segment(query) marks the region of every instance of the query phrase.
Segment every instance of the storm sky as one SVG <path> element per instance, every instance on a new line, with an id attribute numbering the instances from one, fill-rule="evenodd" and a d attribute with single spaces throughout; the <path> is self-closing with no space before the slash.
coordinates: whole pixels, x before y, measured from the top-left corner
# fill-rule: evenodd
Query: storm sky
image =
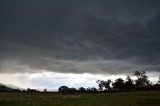
<path id="1" fill-rule="evenodd" d="M 125 74 L 132 74 L 136 70 L 145 70 L 150 73 L 160 73 L 160 1 L 158 0 L 1 0 L 0 3 L 0 75 L 11 75 L 19 73 L 23 75 L 27 73 L 31 75 L 32 74 L 48 72 L 49 73 L 61 73 L 67 76 L 69 72 L 78 75 L 84 75 L 84 73 L 97 74 L 95 75 L 104 74 L 114 75 Z"/>

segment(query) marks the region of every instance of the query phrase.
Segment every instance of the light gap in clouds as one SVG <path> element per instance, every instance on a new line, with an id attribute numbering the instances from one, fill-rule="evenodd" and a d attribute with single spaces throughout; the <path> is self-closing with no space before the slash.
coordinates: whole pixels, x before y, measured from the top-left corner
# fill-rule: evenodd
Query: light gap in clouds
<path id="1" fill-rule="evenodd" d="M 31 88 L 42 89 L 46 88 L 50 90 L 55 90 L 59 88 L 60 86 L 65 85 L 65 86 L 78 88 L 83 86 L 83 87 L 87 88 L 88 87 L 98 87 L 96 83 L 96 80 L 105 80 L 110 79 L 113 81 L 118 78 L 126 79 L 126 75 L 118 74 L 120 75 L 100 74 L 95 74 L 85 73 L 81 74 L 67 73 L 47 72 L 43 72 L 41 73 L 27 73 L 5 74 L 0 74 L 0 83 L 9 84 L 14 85 L 21 88 Z M 158 81 L 158 73 L 147 73 L 147 76 L 148 74 L 150 80 L 154 83 L 157 81 Z M 131 76 L 132 79 L 136 79 L 136 77 L 135 76 Z"/>

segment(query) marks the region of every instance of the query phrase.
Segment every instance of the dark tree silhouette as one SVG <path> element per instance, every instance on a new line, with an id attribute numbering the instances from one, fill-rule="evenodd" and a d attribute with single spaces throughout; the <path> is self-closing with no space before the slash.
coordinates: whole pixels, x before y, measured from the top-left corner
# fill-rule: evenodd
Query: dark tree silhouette
<path id="1" fill-rule="evenodd" d="M 60 88 L 59 86 L 58 92 L 65 93 L 67 93 L 69 90 L 70 89 L 66 86 L 61 86 Z"/>
<path id="2" fill-rule="evenodd" d="M 119 79 L 116 79 L 114 83 L 112 85 L 114 90 L 123 91 L 124 89 L 124 80 L 121 78 L 117 78 Z"/>
<path id="3" fill-rule="evenodd" d="M 90 88 L 89 86 L 86 90 L 86 92 L 90 93 L 94 93 L 98 91 L 95 87 Z"/>
<path id="4" fill-rule="evenodd" d="M 83 87 L 80 87 L 79 90 L 79 92 L 85 92 L 87 90 Z"/>
<path id="5" fill-rule="evenodd" d="M 92 87 L 91 90 L 93 92 L 97 92 L 97 89 L 94 87 Z"/>
<path id="6" fill-rule="evenodd" d="M 35 89 L 33 89 L 27 88 L 27 92 L 39 92 Z"/>
<path id="7" fill-rule="evenodd" d="M 47 91 L 46 87 L 43 91 L 43 92 L 47 92 Z"/>
<path id="8" fill-rule="evenodd" d="M 102 91 L 104 86 L 103 86 L 102 82 L 103 84 L 103 80 L 97 80 L 96 83 L 98 83 L 99 89 L 101 91 Z"/>
<path id="9" fill-rule="evenodd" d="M 111 89 L 110 84 L 111 84 L 111 80 L 110 79 L 106 81 L 100 80 L 95 81 L 98 83 L 99 89 L 101 91 L 102 91 L 104 87 L 106 91 L 107 90 L 110 90 Z"/>
<path id="10" fill-rule="evenodd" d="M 76 93 L 76 88 L 75 88 L 71 87 L 73 88 L 68 88 L 68 93 Z"/>
<path id="11" fill-rule="evenodd" d="M 150 85 L 150 83 L 147 76 L 145 74 L 147 73 L 144 71 L 139 72 L 141 71 L 135 71 L 135 74 L 134 74 L 137 78 L 137 80 L 135 80 L 135 85 L 136 89 L 139 89 Z"/>
<path id="12" fill-rule="evenodd" d="M 76 88 L 72 88 L 74 87 L 70 88 L 66 86 L 61 86 L 60 88 L 59 86 L 58 92 L 63 93 L 76 93 L 77 92 Z"/>
<path id="13" fill-rule="evenodd" d="M 124 87 L 126 91 L 132 91 L 134 89 L 134 85 L 133 80 L 129 77 L 131 76 L 127 76 L 126 80 L 124 84 Z"/>

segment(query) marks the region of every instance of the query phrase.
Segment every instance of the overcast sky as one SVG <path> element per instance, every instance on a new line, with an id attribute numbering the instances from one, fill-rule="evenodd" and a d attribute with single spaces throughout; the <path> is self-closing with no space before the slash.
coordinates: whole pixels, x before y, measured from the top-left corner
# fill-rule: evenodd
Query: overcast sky
<path id="1" fill-rule="evenodd" d="M 0 73 L 4 78 L 0 82 L 5 83 L 18 84 L 11 81 L 7 82 L 10 78 L 7 79 L 5 76 L 10 75 L 10 76 L 19 74 L 19 76 L 34 75 L 43 75 L 43 73 L 50 75 L 54 78 L 61 73 L 60 77 L 51 83 L 56 84 L 56 81 L 64 82 L 63 76 L 64 77 L 68 78 L 69 85 L 73 85 L 68 77 L 71 73 L 77 75 L 77 79 L 82 77 L 85 72 L 92 76 L 84 77 L 87 78 L 104 74 L 109 75 L 128 75 L 133 74 L 135 70 L 145 70 L 150 73 L 157 73 L 157 78 L 160 71 L 160 0 L 1 0 L 0 3 Z M 46 83 L 42 83 L 37 76 L 38 81 L 36 83 L 25 76 L 26 81 L 32 83 L 39 84 L 40 86 L 49 87 L 50 85 L 43 86 Z M 14 76 L 13 79 L 18 79 L 19 77 Z M 48 77 L 42 78 L 44 80 L 48 80 Z M 93 79 L 87 79 L 87 81 L 93 81 Z M 22 84 L 17 85 L 22 87 Z M 80 85 L 86 85 L 84 83 Z"/>

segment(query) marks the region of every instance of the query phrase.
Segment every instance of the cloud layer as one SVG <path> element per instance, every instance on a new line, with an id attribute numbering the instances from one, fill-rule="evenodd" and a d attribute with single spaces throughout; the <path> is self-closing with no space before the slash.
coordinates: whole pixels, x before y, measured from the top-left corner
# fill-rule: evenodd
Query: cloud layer
<path id="1" fill-rule="evenodd" d="M 129 73 L 139 69 L 145 69 L 148 71 L 160 71 L 160 2 L 157 0 L 152 1 L 150 0 L 133 0 L 135 1 L 127 0 L 100 0 L 102 1 L 94 0 L 69 0 L 65 1 L 61 0 L 47 1 L 38 0 L 30 1 L 31 0 L 23 1 L 16 1 L 2 0 L 0 3 L 1 8 L 0 13 L 2 17 L 0 17 L 0 72 L 3 73 L 30 72 L 28 73 L 37 72 L 42 72 L 39 70 L 46 70 L 55 72 L 72 73 L 83 73 L 87 72 L 92 73 L 108 73 L 112 74 Z"/>

